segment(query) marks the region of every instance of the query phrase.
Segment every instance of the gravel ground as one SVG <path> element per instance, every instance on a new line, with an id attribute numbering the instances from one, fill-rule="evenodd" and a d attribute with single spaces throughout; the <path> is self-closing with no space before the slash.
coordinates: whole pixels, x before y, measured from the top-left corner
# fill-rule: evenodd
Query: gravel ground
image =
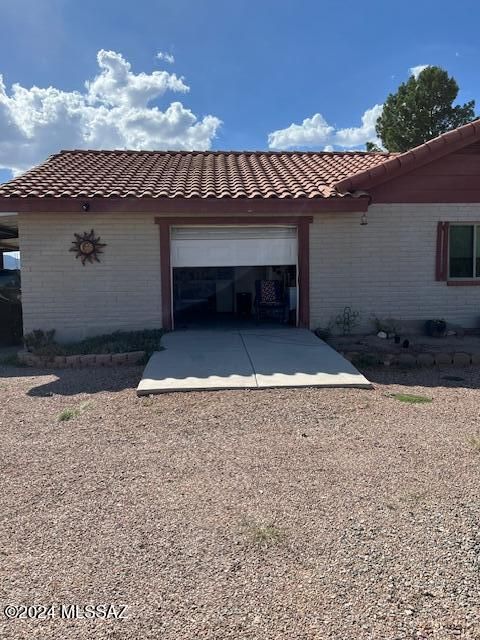
<path id="1" fill-rule="evenodd" d="M 416 334 L 401 334 L 401 344 L 396 345 L 393 339 L 382 339 L 370 334 L 362 336 L 355 335 L 349 336 L 332 336 L 328 342 L 334 348 L 341 351 L 347 351 L 368 352 L 370 351 L 388 353 L 415 353 L 428 352 L 432 353 L 445 352 L 457 352 L 480 353 L 480 336 L 475 335 L 457 336 L 449 336 L 442 338 L 433 338 L 428 336 Z M 409 349 L 402 348 L 403 339 L 409 339 Z"/>
<path id="2" fill-rule="evenodd" d="M 374 390 L 270 390 L 174 394 L 138 399 L 133 391 L 141 369 L 61 371 L 57 375 L 0 367 L 1 488 L 0 521 L 0 635 L 1 639 L 166 639 L 321 639 L 480 638 L 480 500 L 480 369 L 366 372 L 376 385 Z M 128 604 L 125 620 L 60 620 L 59 604 Z M 7 604 L 56 604 L 54 620 L 6 620 L 2 609 Z M 420 394 L 433 399 L 431 403 L 408 405 L 389 395 L 398 392 Z M 78 409 L 70 420 L 57 420 L 64 409 Z M 445 375 L 465 380 L 444 380 Z"/>

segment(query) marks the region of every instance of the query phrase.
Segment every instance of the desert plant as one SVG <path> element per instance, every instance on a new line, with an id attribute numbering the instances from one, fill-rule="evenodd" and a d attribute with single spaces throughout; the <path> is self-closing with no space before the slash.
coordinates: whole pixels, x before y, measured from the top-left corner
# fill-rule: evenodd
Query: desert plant
<path id="1" fill-rule="evenodd" d="M 151 330 L 120 332 L 92 337 L 76 342 L 60 344 L 54 340 L 55 330 L 45 331 L 37 329 L 24 337 L 26 348 L 37 356 L 52 357 L 59 355 L 79 355 L 120 353 L 136 351 L 145 351 L 148 356 L 155 351 L 160 349 L 159 345 L 163 330 Z"/>
<path id="2" fill-rule="evenodd" d="M 27 349 L 32 352 L 35 352 L 37 349 L 47 347 L 55 344 L 54 335 L 55 337 L 55 329 L 45 331 L 40 329 L 36 329 L 29 333 L 24 336 L 24 342 Z"/>
<path id="3" fill-rule="evenodd" d="M 63 345 L 66 355 L 71 355 L 95 353 L 105 354 L 112 353 L 119 353 L 133 351 L 146 351 L 148 355 L 159 349 L 160 339 L 164 332 L 160 329 L 155 329 L 151 330 L 131 331 L 119 331 L 109 334 L 90 337 L 78 342 Z"/>
<path id="4" fill-rule="evenodd" d="M 386 335 L 396 334 L 400 333 L 400 326 L 399 322 L 395 319 L 390 317 L 383 319 L 378 318 L 377 316 L 373 316 L 372 320 L 375 328 L 376 333 L 382 331 L 388 334 Z"/>
<path id="5" fill-rule="evenodd" d="M 480 453 L 480 435 L 471 435 L 467 440 L 467 441 L 471 447 L 475 452 Z"/>
<path id="6" fill-rule="evenodd" d="M 68 421 L 80 415 L 80 410 L 77 408 L 67 408 L 63 410 L 62 411 L 58 417 L 58 421 L 61 422 Z"/>
<path id="7" fill-rule="evenodd" d="M 425 330 L 427 335 L 431 337 L 443 337 L 446 333 L 446 328 L 447 326 L 445 320 L 441 319 L 432 319 L 426 321 L 425 326 Z"/>
<path id="8" fill-rule="evenodd" d="M 90 406 L 90 403 L 88 401 L 81 403 L 78 407 L 68 408 L 65 409 L 59 414 L 58 419 L 59 422 L 69 421 L 70 420 L 77 417 Z"/>
<path id="9" fill-rule="evenodd" d="M 272 524 L 257 524 L 249 526 L 249 532 L 254 543 L 261 546 L 270 546 L 280 541 L 283 537 L 283 533 L 276 525 Z"/>

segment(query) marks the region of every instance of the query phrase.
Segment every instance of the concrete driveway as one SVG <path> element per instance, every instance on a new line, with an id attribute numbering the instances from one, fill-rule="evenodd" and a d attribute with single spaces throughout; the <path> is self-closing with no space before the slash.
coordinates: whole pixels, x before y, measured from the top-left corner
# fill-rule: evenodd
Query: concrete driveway
<path id="1" fill-rule="evenodd" d="M 199 330 L 176 331 L 165 335 L 162 339 L 164 350 L 153 354 L 146 367 L 137 389 L 138 396 L 172 391 L 209 390 L 241 388 L 302 387 L 341 387 L 372 388 L 371 383 L 347 360 L 308 330 L 291 328 L 265 329 L 261 328 L 235 331 Z"/>

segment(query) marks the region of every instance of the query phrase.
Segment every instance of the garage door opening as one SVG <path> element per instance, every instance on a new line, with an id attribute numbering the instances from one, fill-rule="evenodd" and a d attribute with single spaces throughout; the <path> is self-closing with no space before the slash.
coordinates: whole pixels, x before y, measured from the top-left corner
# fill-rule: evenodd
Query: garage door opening
<path id="1" fill-rule="evenodd" d="M 295 226 L 282 225 L 268 226 L 253 225 L 225 226 L 193 226 L 171 227 L 172 304 L 174 328 L 245 325 L 267 322 L 282 325 L 296 326 L 298 322 L 297 260 L 298 256 L 297 230 Z"/>
<path id="2" fill-rule="evenodd" d="M 257 266 L 217 267 L 185 267 L 173 269 L 173 292 L 174 324 L 175 328 L 187 328 L 211 326 L 223 327 L 234 326 L 247 326 L 262 323 L 297 326 L 297 300 L 296 269 L 295 265 L 281 265 L 269 266 L 255 265 Z"/>

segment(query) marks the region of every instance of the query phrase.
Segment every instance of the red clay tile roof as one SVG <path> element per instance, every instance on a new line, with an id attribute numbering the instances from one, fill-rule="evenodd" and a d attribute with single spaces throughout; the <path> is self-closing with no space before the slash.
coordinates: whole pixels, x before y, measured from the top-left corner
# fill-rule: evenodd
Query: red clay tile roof
<path id="1" fill-rule="evenodd" d="M 480 118 L 467 124 L 445 133 L 406 152 L 399 154 L 393 154 L 384 162 L 370 167 L 366 167 L 353 175 L 347 176 L 337 181 L 333 186 L 339 193 L 349 193 L 358 189 L 367 190 L 372 187 L 392 179 L 400 175 L 438 159 L 447 154 L 472 144 L 480 139 Z"/>
<path id="2" fill-rule="evenodd" d="M 335 183 L 359 172 L 365 172 L 388 161 L 392 154 L 359 152 L 177 152 L 143 151 L 99 151 L 76 150 L 61 152 L 50 157 L 42 164 L 30 170 L 0 187 L 0 198 L 134 197 L 140 198 L 329 198 L 350 195 L 336 191 Z"/>

